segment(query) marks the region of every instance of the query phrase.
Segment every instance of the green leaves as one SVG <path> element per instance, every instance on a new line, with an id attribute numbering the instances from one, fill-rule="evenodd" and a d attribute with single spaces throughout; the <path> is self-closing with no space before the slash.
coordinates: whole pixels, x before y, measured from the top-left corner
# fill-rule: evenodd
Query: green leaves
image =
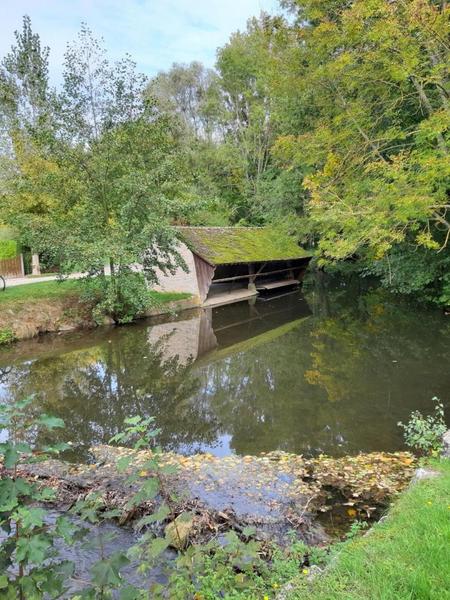
<path id="1" fill-rule="evenodd" d="M 48 551 L 52 544 L 50 539 L 47 535 L 41 534 L 33 535 L 29 538 L 25 537 L 18 539 L 16 547 L 16 558 L 18 562 L 25 563 L 30 563 L 40 565 L 48 556 Z"/>
<path id="2" fill-rule="evenodd" d="M 7 477 L 3 477 L 0 481 L 0 512 L 8 512 L 14 510 L 19 504 L 21 497 L 33 497 L 33 493 L 36 488 L 30 484 L 25 480 L 21 478 L 14 479 Z"/>
<path id="3" fill-rule="evenodd" d="M 20 522 L 21 527 L 25 529 L 30 531 L 36 528 L 42 527 L 46 513 L 44 509 L 36 507 L 27 507 L 21 506 L 13 513 L 12 517 L 16 522 Z"/>
<path id="4" fill-rule="evenodd" d="M 147 515 L 141 518 L 136 524 L 136 528 L 139 530 L 147 525 L 152 524 L 159 521 L 164 521 L 168 517 L 170 513 L 170 509 L 167 505 L 163 504 L 158 508 L 156 512 L 150 515 Z"/>
<path id="5" fill-rule="evenodd" d="M 39 416 L 36 424 L 50 430 L 57 428 L 64 428 L 64 422 L 62 419 L 49 415 L 43 414 Z"/>
<path id="6" fill-rule="evenodd" d="M 408 422 L 405 424 L 399 421 L 398 426 L 404 430 L 404 437 L 407 445 L 417 451 L 422 455 L 429 455 L 441 452 L 443 443 L 442 438 L 447 429 L 446 422 L 444 416 L 444 408 L 442 403 L 437 397 L 433 397 L 432 401 L 434 404 L 434 414 L 430 414 L 425 416 L 419 411 L 413 411 Z"/>
<path id="7" fill-rule="evenodd" d="M 156 478 L 152 478 L 146 480 L 141 486 L 138 492 L 128 501 L 127 506 L 129 508 L 139 505 L 143 503 L 154 499 L 159 491 L 159 483 Z"/>
<path id="8" fill-rule="evenodd" d="M 64 540 L 68 544 L 73 544 L 76 539 L 79 529 L 67 516 L 61 516 L 56 519 L 55 532 L 56 536 Z"/>
<path id="9" fill-rule="evenodd" d="M 170 543 L 168 539 L 162 538 L 155 538 L 150 541 L 146 549 L 146 553 L 148 557 L 153 560 L 157 558 L 168 548 Z"/>
<path id="10" fill-rule="evenodd" d="M 95 584 L 100 587 L 105 586 L 117 586 L 122 584 L 123 580 L 120 572 L 122 568 L 129 564 L 129 559 L 121 552 L 116 552 L 107 559 L 99 561 L 93 566 L 91 571 Z"/>

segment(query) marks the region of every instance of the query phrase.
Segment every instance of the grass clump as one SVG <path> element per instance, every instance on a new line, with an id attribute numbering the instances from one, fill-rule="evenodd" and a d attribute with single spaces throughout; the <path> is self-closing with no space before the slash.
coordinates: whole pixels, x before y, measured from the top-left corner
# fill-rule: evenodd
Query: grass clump
<path id="1" fill-rule="evenodd" d="M 157 304 L 165 304 L 170 302 L 188 299 L 191 297 L 191 293 L 171 292 L 164 292 L 150 291 L 149 294 L 150 298 Z"/>
<path id="2" fill-rule="evenodd" d="M 16 336 L 11 328 L 4 328 L 0 329 L 0 346 L 4 345 L 8 345 L 16 340 Z"/>
<path id="3" fill-rule="evenodd" d="M 401 496 L 384 521 L 375 525 L 369 535 L 357 538 L 343 544 L 333 564 L 324 575 L 310 582 L 304 576 L 297 577 L 294 591 L 288 596 L 290 600 L 450 600 L 450 460 L 434 460 L 429 463 L 440 475 L 416 483 Z"/>

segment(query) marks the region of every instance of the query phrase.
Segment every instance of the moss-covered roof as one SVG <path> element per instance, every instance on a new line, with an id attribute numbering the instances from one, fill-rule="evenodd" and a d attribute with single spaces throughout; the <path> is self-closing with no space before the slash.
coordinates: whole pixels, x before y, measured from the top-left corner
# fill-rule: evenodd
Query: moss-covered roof
<path id="1" fill-rule="evenodd" d="M 213 265 L 271 261 L 306 258 L 311 257 L 311 253 L 300 247 L 293 238 L 270 228 L 218 227 L 178 227 L 179 235 L 194 252 Z"/>

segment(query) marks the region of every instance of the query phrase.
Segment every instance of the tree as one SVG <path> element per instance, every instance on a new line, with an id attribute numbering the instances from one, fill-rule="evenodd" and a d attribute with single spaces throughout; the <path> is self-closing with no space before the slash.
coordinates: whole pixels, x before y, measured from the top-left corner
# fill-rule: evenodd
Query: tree
<path id="1" fill-rule="evenodd" d="M 201 63 L 195 61 L 186 66 L 175 62 L 169 72 L 161 72 L 149 82 L 146 93 L 152 98 L 163 111 L 179 115 L 188 132 L 197 140 L 211 141 L 220 137 L 220 133 L 218 129 L 218 119 L 220 108 L 220 103 L 217 74 L 214 70 L 205 68 Z"/>
<path id="2" fill-rule="evenodd" d="M 175 248 L 174 234 L 169 227 L 169 219 L 183 177 L 183 161 L 176 124 L 166 115 L 161 115 L 152 103 L 144 98 L 146 78 L 136 73 L 135 65 L 128 56 L 115 64 L 110 62 L 101 43 L 96 40 L 89 29 L 83 25 L 77 41 L 68 45 L 64 60 L 63 89 L 52 95 L 50 127 L 32 129 L 24 160 L 17 150 L 15 156 L 18 172 L 11 182 L 9 218 L 22 225 L 36 246 L 50 253 L 64 274 L 77 271 L 96 278 L 96 289 L 100 284 L 102 301 L 98 312 L 106 311 L 119 321 L 128 320 L 144 309 L 148 301 L 145 284 L 156 282 L 158 268 L 172 270 L 183 263 Z M 24 196 L 49 198 L 47 210 L 34 217 L 33 224 L 14 199 Z M 109 264 L 111 277 L 105 277 L 105 263 Z M 142 265 L 142 272 L 137 273 L 132 265 Z"/>
<path id="3" fill-rule="evenodd" d="M 299 133 L 278 140 L 278 151 L 288 166 L 307 162 L 312 170 L 304 182 L 309 194 L 309 213 L 320 238 L 319 244 L 324 260 L 338 260 L 356 256 L 381 270 L 380 259 L 389 269 L 389 256 L 397 247 L 405 261 L 421 249 L 434 256 L 436 275 L 432 282 L 434 298 L 445 304 L 450 301 L 450 283 L 446 267 L 450 234 L 449 209 L 449 139 L 448 126 L 450 114 L 449 53 L 450 11 L 446 3 L 421 0 L 390 2 L 383 0 L 347 2 L 343 0 L 287 2 L 297 16 L 296 28 L 300 47 L 302 85 L 298 90 L 313 102 L 314 114 L 309 131 L 304 132 L 304 123 L 299 124 Z"/>
<path id="4" fill-rule="evenodd" d="M 32 31 L 31 22 L 29 16 L 24 16 L 22 30 L 15 32 L 16 43 L 0 63 L 0 130 L 1 142 L 0 173 L 1 183 L 0 194 L 4 194 L 7 180 L 15 177 L 17 173 L 17 161 L 22 168 L 33 170 L 47 166 L 37 157 L 32 139 L 33 132 L 47 129 L 50 115 L 50 94 L 48 76 L 48 66 L 49 48 L 41 46 L 39 35 Z M 13 215 L 15 201 L 20 205 L 20 210 L 23 216 L 27 215 L 27 223 L 31 223 L 36 215 L 40 215 L 47 212 L 49 197 L 36 191 L 34 194 L 19 194 L 11 204 L 11 197 L 6 198 L 7 219 Z M 36 267 L 36 273 L 39 273 L 39 258 L 36 253 L 33 263 Z M 29 236 L 23 235 L 22 242 L 31 246 Z"/>
<path id="5" fill-rule="evenodd" d="M 22 31 L 15 31 L 16 45 L 12 46 L 11 50 L 4 58 L 0 66 L 0 92 L 1 122 L 11 135 L 13 129 L 23 130 L 35 126 L 46 116 L 48 108 L 49 85 L 48 80 L 48 65 L 49 47 L 42 48 L 39 35 L 32 31 L 30 16 L 23 16 Z"/>
<path id="6" fill-rule="evenodd" d="M 261 13 L 261 17 L 249 20 L 246 31 L 234 33 L 227 44 L 218 51 L 216 71 L 208 70 L 197 63 L 186 65 L 175 65 L 166 73 L 161 73 L 149 84 L 148 93 L 155 99 L 162 110 L 180 118 L 185 127 L 185 144 L 188 150 L 191 171 L 193 178 L 191 191 L 196 211 L 189 205 L 189 214 L 181 215 L 181 219 L 187 218 L 189 223 L 216 224 L 217 219 L 228 219 L 233 223 L 261 224 L 288 212 L 296 212 L 302 203 L 298 198 L 298 188 L 302 177 L 299 170 L 288 173 L 282 170 L 273 158 L 271 149 L 279 129 L 279 105 L 284 103 L 278 80 L 287 48 L 291 46 L 290 32 L 284 19 Z M 203 198 L 210 198 L 209 206 L 204 206 Z"/>

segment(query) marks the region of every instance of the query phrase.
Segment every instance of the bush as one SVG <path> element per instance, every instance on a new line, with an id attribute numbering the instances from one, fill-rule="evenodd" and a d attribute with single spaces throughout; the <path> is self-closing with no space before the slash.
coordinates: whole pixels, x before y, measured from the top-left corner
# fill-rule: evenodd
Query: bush
<path id="1" fill-rule="evenodd" d="M 147 309 L 153 303 L 144 275 L 130 270 L 124 270 L 112 277 L 100 277 L 85 280 L 85 289 L 82 299 L 94 303 L 93 314 L 94 318 L 99 324 L 105 316 L 112 317 L 115 322 L 121 324 L 130 323 Z"/>
<path id="2" fill-rule="evenodd" d="M 15 258 L 18 254 L 18 243 L 14 240 L 0 240 L 0 260 L 4 259 L 8 259 Z"/>
<path id="3" fill-rule="evenodd" d="M 430 455 L 439 453 L 442 449 L 442 437 L 447 428 L 444 418 L 444 410 L 442 402 L 435 396 L 432 400 L 435 404 L 434 414 L 423 416 L 420 411 L 414 411 L 411 415 L 409 421 L 405 424 L 399 421 L 398 426 L 403 428 L 405 441 L 408 446 L 414 449 L 421 455 Z"/>
<path id="4" fill-rule="evenodd" d="M 24 464 L 43 460 L 65 448 L 63 444 L 43 449 L 35 449 L 29 441 L 41 430 L 49 430 L 63 426 L 62 420 L 42 414 L 36 419 L 30 418 L 30 406 L 32 399 L 28 399 L 9 405 L 0 405 L 0 432 L 3 441 L 0 445 L 0 457 L 2 464 L 2 476 L 0 480 L 0 525 L 2 532 L 0 543 L 0 598 L 18 600 L 60 597 L 64 589 L 66 580 L 73 574 L 73 564 L 59 558 L 55 543 L 59 539 L 63 539 L 69 544 L 73 537 L 73 529 L 68 519 L 62 516 L 57 518 L 53 524 L 49 523 L 46 511 L 39 505 L 54 498 L 53 490 L 28 480 L 19 473 Z"/>

